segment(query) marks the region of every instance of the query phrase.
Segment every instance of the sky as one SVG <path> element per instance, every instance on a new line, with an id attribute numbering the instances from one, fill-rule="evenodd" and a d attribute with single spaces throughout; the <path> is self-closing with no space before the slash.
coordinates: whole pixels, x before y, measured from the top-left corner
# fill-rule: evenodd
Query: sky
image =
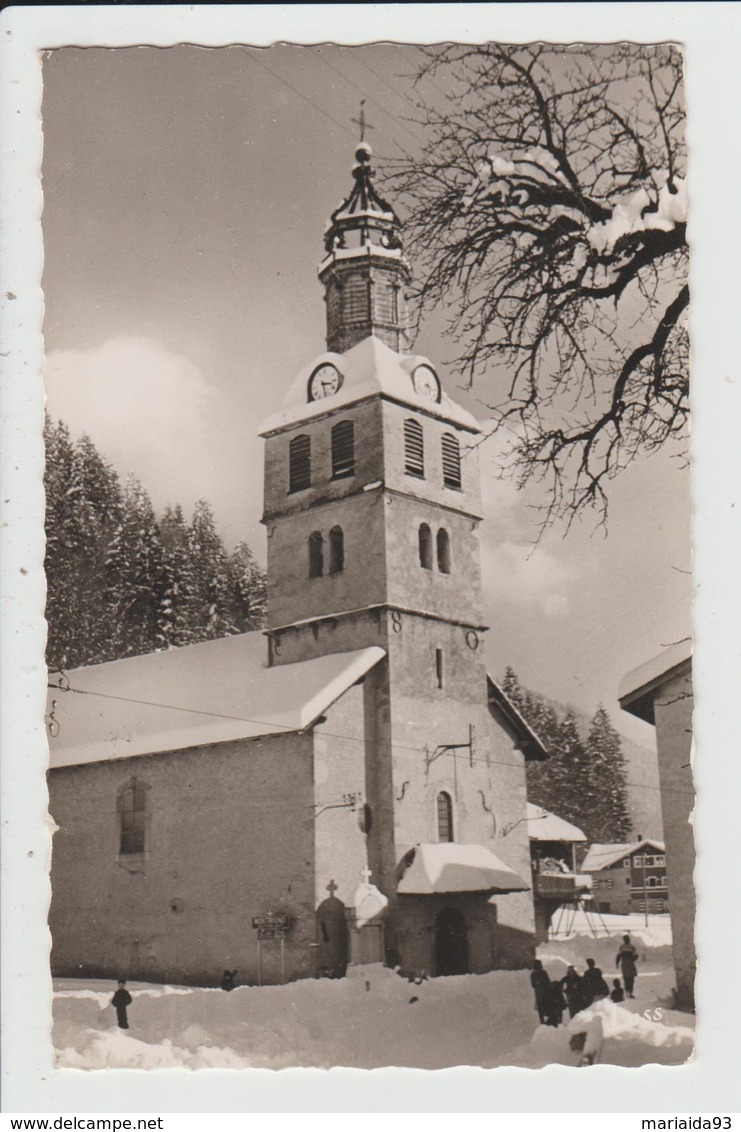
<path id="1" fill-rule="evenodd" d="M 419 49 L 388 44 L 363 47 L 178 48 L 75 49 L 47 52 L 43 60 L 45 381 L 49 413 L 69 424 L 74 436 L 86 431 L 122 476 L 133 470 L 158 507 L 208 498 L 226 544 L 245 536 L 263 563 L 261 421 L 275 410 L 296 373 L 324 348 L 324 305 L 316 274 L 326 219 L 350 188 L 360 98 L 365 98 L 372 146 L 380 158 L 418 149 L 423 135 L 413 104 L 417 97 L 440 104 L 443 80 L 412 90 Z M 596 528 L 593 516 L 537 540 L 536 491 L 523 492 L 493 476 L 495 451 L 481 446 L 485 518 L 481 541 L 490 669 L 498 677 L 509 663 L 528 687 L 591 713 L 601 700 L 625 735 L 651 746 L 653 730 L 619 711 L 615 694 L 622 675 L 690 632 L 690 505 L 687 467 L 664 452 L 639 460 L 611 484 L 608 533 Z M 479 417 L 489 415 L 476 394 L 459 389 L 449 364 L 455 346 L 441 334 L 446 319 L 443 311 L 424 324 L 414 349 L 433 358 L 449 393 Z"/>

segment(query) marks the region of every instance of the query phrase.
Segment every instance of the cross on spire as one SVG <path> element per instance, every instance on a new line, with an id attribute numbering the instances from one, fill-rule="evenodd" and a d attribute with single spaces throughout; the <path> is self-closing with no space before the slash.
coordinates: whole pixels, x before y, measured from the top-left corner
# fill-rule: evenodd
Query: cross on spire
<path id="1" fill-rule="evenodd" d="M 330 894 L 333 898 L 335 892 L 337 891 L 339 886 L 335 882 L 333 878 L 332 878 L 326 887 L 326 889 Z"/>
<path id="2" fill-rule="evenodd" d="M 361 870 L 360 874 L 363 881 L 366 885 L 369 885 L 370 879 L 372 872 L 366 864 Z"/>
<path id="3" fill-rule="evenodd" d="M 365 138 L 365 131 L 375 128 L 368 123 L 365 116 L 364 106 L 366 100 L 362 99 L 360 102 L 360 106 L 359 119 L 352 118 L 351 121 L 360 128 L 360 143 L 364 142 Z"/>

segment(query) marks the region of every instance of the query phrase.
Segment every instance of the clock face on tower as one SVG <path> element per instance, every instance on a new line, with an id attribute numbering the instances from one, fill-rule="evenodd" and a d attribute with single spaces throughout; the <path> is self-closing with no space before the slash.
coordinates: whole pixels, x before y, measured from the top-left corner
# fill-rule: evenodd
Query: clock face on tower
<path id="1" fill-rule="evenodd" d="M 339 370 L 332 363 L 324 363 L 316 368 L 310 377 L 308 390 L 309 394 L 309 400 L 318 400 L 335 394 L 341 386 L 343 378 Z"/>
<path id="2" fill-rule="evenodd" d="M 412 378 L 414 388 L 418 395 L 430 401 L 437 402 L 440 396 L 440 386 L 439 379 L 430 365 L 422 364 L 416 367 L 413 373 Z"/>

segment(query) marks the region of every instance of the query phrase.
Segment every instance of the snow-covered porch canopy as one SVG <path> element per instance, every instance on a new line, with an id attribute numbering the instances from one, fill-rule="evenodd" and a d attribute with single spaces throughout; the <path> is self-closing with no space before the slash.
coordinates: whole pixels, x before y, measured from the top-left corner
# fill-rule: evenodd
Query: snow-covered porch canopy
<path id="1" fill-rule="evenodd" d="M 399 895 L 428 895 L 448 893 L 492 892 L 505 893 L 530 890 L 530 885 L 482 844 L 458 844 L 453 842 L 420 844 L 406 854 L 402 862 L 406 867 L 397 889 Z"/>
<path id="2" fill-rule="evenodd" d="M 587 837 L 581 829 L 541 807 L 528 801 L 527 806 L 527 819 L 529 839 L 534 841 L 578 843 L 587 841 Z"/>

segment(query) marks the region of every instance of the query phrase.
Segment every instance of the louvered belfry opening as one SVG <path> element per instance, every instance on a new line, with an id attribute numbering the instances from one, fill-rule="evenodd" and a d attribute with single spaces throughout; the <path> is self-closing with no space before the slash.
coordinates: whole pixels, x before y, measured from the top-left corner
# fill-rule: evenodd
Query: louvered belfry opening
<path id="1" fill-rule="evenodd" d="M 424 439 L 422 425 L 414 419 L 408 419 L 404 422 L 405 468 L 406 473 L 424 479 Z"/>
<path id="2" fill-rule="evenodd" d="M 455 436 L 445 433 L 442 438 L 442 451 L 443 481 L 446 488 L 461 489 L 461 458 L 459 441 Z"/>
<path id="3" fill-rule="evenodd" d="M 332 427 L 331 436 L 332 479 L 346 478 L 354 475 L 355 469 L 354 423 L 350 421 L 342 421 Z"/>
<path id="4" fill-rule="evenodd" d="M 309 488 L 311 484 L 311 441 L 309 436 L 303 434 L 292 439 L 289 445 L 289 492 L 295 492 Z"/>

